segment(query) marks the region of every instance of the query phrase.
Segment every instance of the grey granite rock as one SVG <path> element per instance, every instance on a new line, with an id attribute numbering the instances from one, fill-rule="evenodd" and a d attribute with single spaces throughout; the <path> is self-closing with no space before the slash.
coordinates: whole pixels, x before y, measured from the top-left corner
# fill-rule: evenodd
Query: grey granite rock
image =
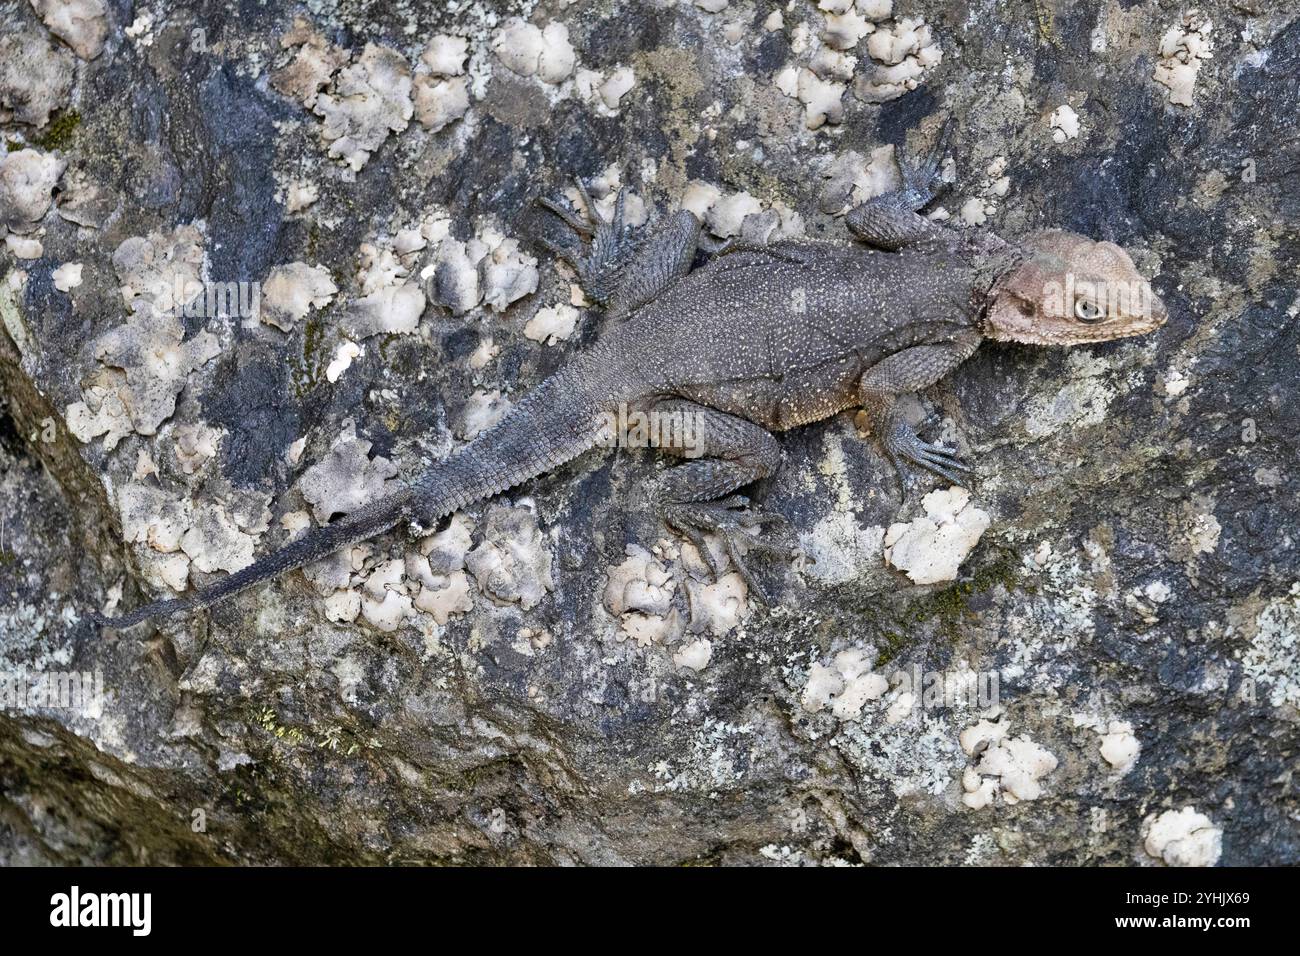
<path id="1" fill-rule="evenodd" d="M 175 3 L 155 22 L 110 1 L 103 52 L 86 61 L 49 33 L 26 0 L 3 0 L 2 27 L 50 37 L 23 54 L 53 58 L 22 73 L 55 83 L 28 104 L 9 102 L 22 84 L 0 63 L 0 150 L 34 149 L 67 162 L 27 260 L 0 249 L 0 689 L 0 862 L 151 862 L 1264 864 L 1300 862 L 1300 806 L 1293 777 L 1300 743 L 1300 127 L 1300 19 L 1283 0 L 1204 2 L 1197 18 L 1171 3 L 961 3 L 941 0 L 799 3 L 542 2 L 267 5 Z M 548 225 L 531 203 L 583 176 L 606 198 L 620 176 L 653 218 L 691 196 L 711 227 L 841 236 L 840 199 L 889 175 L 887 144 L 925 145 L 947 115 L 959 118 L 948 212 L 1010 235 L 1053 225 L 1116 239 L 1151 274 L 1172 318 L 1156 336 L 1068 353 L 989 345 L 913 409 L 979 463 L 972 501 L 991 521 L 953 582 L 916 586 L 882 558 L 885 529 L 925 514 L 919 496 L 902 502 L 886 462 L 849 415 L 786 435 L 787 465 L 756 494 L 791 518 L 813 563 L 766 569 L 780 606 L 752 607 L 735 579 L 715 585 L 646 510 L 644 488 L 663 464 L 647 453 L 600 451 L 469 512 L 422 544 L 391 535 L 309 577 L 296 574 L 196 617 L 98 637 L 84 614 L 115 598 L 124 609 L 276 545 L 345 498 L 348 455 L 303 494 L 302 477 L 342 440 L 358 443 L 360 481 L 414 476 L 554 369 L 600 326 L 589 312 L 564 334 L 572 288 L 532 239 Z M 283 330 L 243 313 L 240 295 L 294 261 L 327 268 L 339 294 Z M 144 280 L 114 257 L 125 241 L 193 226 L 201 235 L 201 296 L 167 283 L 186 270 L 160 254 Z M 175 410 L 141 435 L 130 383 L 145 378 L 175 390 Z M 169 295 L 184 347 L 127 308 Z M 105 365 L 100 342 L 131 340 L 130 368 Z M 354 348 L 353 303 L 375 294 L 378 304 Z M 411 117 L 406 65 L 437 130 Z M 81 262 L 83 283 L 60 292 L 53 271 Z M 948 674 L 955 693 L 925 695 L 925 675 Z M 35 694 L 61 680 L 75 702 Z M 171 502 L 155 515 L 130 507 L 139 500 Z M 913 709 L 903 682 L 922 674 Z M 270 79 L 297 62 L 294 85 Z"/>

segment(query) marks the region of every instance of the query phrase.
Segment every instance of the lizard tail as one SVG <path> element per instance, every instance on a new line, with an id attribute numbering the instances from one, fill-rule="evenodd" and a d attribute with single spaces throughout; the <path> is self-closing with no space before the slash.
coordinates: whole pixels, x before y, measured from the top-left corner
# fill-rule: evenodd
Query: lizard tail
<path id="1" fill-rule="evenodd" d="M 314 529 L 281 549 L 226 577 L 188 597 L 155 601 L 121 617 L 107 617 L 94 612 L 90 616 L 98 626 L 116 629 L 126 628 L 153 618 L 162 619 L 183 611 L 202 609 L 278 575 L 320 559 L 346 546 L 366 539 L 389 529 L 408 516 L 412 494 L 410 489 L 405 489 L 353 512 L 336 522 Z"/>
<path id="2" fill-rule="evenodd" d="M 573 459 L 600 441 L 604 410 L 618 395 L 602 389 L 601 382 L 609 380 L 608 368 L 600 368 L 597 354 L 588 354 L 546 380 L 522 400 L 504 418 L 407 488 L 370 504 L 333 523 L 313 529 L 294 542 L 188 597 L 156 601 L 119 618 L 90 614 L 97 625 L 117 629 L 186 611 L 205 608 L 269 579 L 316 561 L 349 545 L 371 538 L 407 520 L 427 525 L 475 501 L 485 499 Z"/>

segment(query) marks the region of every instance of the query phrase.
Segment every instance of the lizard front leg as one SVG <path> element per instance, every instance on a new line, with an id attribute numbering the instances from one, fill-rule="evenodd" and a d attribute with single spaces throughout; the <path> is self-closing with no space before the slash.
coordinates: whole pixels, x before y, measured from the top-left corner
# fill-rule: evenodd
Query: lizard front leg
<path id="1" fill-rule="evenodd" d="M 950 343 L 917 346 L 900 351 L 880 361 L 863 375 L 859 384 L 859 402 L 870 418 L 873 430 L 897 471 L 906 491 L 913 481 L 909 465 L 918 465 L 935 473 L 955 485 L 964 485 L 969 481 L 959 473 L 971 471 L 951 450 L 922 441 L 905 419 L 895 402 L 898 395 L 921 390 L 939 381 L 975 351 L 981 339 L 971 332 Z"/>
<path id="2" fill-rule="evenodd" d="M 850 230 L 867 243 L 883 250 L 892 251 L 930 239 L 944 239 L 950 235 L 948 230 L 930 221 L 919 213 L 946 189 L 940 169 L 953 123 L 950 119 L 944 126 L 932 151 L 920 164 L 914 165 L 909 161 L 902 146 L 896 147 L 895 155 L 902 182 L 901 188 L 883 194 L 858 205 L 847 214 L 845 221 Z"/>
<path id="3" fill-rule="evenodd" d="M 722 571 L 702 535 L 716 533 L 733 565 L 759 601 L 770 605 L 769 597 L 748 566 L 745 551 L 787 553 L 794 547 L 783 516 L 753 507 L 745 496 L 733 493 L 740 487 L 774 473 L 784 457 L 775 438 L 760 426 L 743 419 L 689 401 L 673 399 L 659 402 L 651 409 L 660 422 L 682 422 L 675 430 L 679 439 L 660 443 L 664 451 L 693 460 L 669 470 L 656 489 L 656 503 L 665 523 L 692 542 L 719 578 Z M 768 541 L 749 532 L 769 525 L 776 526 L 777 537 Z"/>

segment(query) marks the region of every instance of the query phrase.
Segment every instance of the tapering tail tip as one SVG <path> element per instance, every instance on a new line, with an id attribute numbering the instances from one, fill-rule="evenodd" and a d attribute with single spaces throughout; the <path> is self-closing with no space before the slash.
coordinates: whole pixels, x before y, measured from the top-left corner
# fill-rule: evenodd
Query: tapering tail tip
<path id="1" fill-rule="evenodd" d="M 154 602 L 144 606 L 131 613 L 117 617 L 109 617 L 95 611 L 89 612 L 88 616 L 97 630 L 104 629 L 121 630 L 154 618 L 165 618 L 182 610 L 189 606 L 189 602 L 177 599 L 170 599 Z"/>

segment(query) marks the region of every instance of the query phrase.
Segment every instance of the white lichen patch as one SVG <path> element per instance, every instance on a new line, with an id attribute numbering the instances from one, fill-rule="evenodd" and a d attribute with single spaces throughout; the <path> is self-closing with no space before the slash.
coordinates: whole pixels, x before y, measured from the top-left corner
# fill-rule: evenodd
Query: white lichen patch
<path id="1" fill-rule="evenodd" d="M 353 301 L 343 321 L 344 328 L 355 338 L 361 340 L 378 334 L 410 334 L 415 332 L 426 306 L 425 295 L 415 281 L 406 281 L 390 284 Z"/>
<path id="2" fill-rule="evenodd" d="M 712 657 L 712 644 L 707 638 L 700 638 L 684 645 L 673 654 L 673 662 L 680 668 L 692 670 L 698 673 L 705 669 Z"/>
<path id="3" fill-rule="evenodd" d="M 5 237 L 5 247 L 8 252 L 17 259 L 24 260 L 33 260 L 41 258 L 43 254 L 43 245 L 38 239 L 11 234 Z"/>
<path id="4" fill-rule="evenodd" d="M 297 49 L 293 59 L 283 67 L 272 73 L 271 84 L 279 92 L 296 100 L 308 109 L 313 108 L 320 92 L 327 86 L 334 75 L 350 58 L 347 51 L 328 42 L 305 18 L 295 18 L 291 29 L 280 38 L 280 45 L 285 49 Z"/>
<path id="5" fill-rule="evenodd" d="M 303 262 L 292 262 L 272 269 L 261 286 L 260 320 L 288 332 L 313 309 L 319 309 L 329 304 L 338 290 L 328 270 L 319 266 L 311 266 Z"/>
<path id="6" fill-rule="evenodd" d="M 466 115 L 471 104 L 467 78 L 462 76 L 437 78 L 418 72 L 413 81 L 413 100 L 415 117 L 428 131 L 436 133 Z"/>
<path id="7" fill-rule="evenodd" d="M 376 629 L 386 632 L 396 631 L 405 620 L 415 615 L 413 600 L 407 591 L 405 576 L 405 562 L 401 559 L 392 559 L 378 565 L 366 579 L 361 592 L 361 617 Z"/>
<path id="8" fill-rule="evenodd" d="M 469 55 L 469 40 L 464 37 L 442 34 L 432 36 L 420 56 L 420 63 L 434 76 L 452 77 L 464 75 L 466 61 Z"/>
<path id="9" fill-rule="evenodd" d="M 235 572 L 253 563 L 256 536 L 266 529 L 266 525 L 260 522 L 247 528 L 241 526 L 237 516 L 220 503 L 210 502 L 196 505 L 189 525 L 181 539 L 181 548 L 190 559 L 193 567 L 206 573 L 218 571 Z"/>
<path id="10" fill-rule="evenodd" d="M 861 74 L 854 84 L 855 95 L 867 103 L 881 103 L 897 98 L 919 86 L 926 74 L 941 62 L 943 54 L 929 27 L 921 17 L 898 19 L 878 27 L 867 39 L 868 52 L 877 65 L 873 71 Z"/>
<path id="11" fill-rule="evenodd" d="M 1300 582 L 1292 585 L 1288 595 L 1270 600 L 1247 627 L 1249 646 L 1239 653 L 1244 674 L 1267 689 L 1267 701 L 1274 707 L 1288 706 L 1300 709 Z"/>
<path id="12" fill-rule="evenodd" d="M 823 171 L 824 183 L 818 197 L 819 208 L 829 215 L 841 215 L 853 207 L 899 187 L 901 183 L 894 157 L 894 146 L 888 145 L 873 149 L 869 160 L 857 151 L 849 150 L 837 156 Z"/>
<path id="13" fill-rule="evenodd" d="M 489 227 L 467 242 L 447 238 L 440 241 L 430 265 L 422 273 L 423 277 L 431 279 L 432 297 L 436 303 L 449 309 L 456 315 L 462 315 L 484 303 L 497 312 L 503 311 L 519 299 L 536 291 L 540 278 L 536 258 L 523 251 L 518 240 L 506 237 Z"/>
<path id="14" fill-rule="evenodd" d="M 136 312 L 179 313 L 203 294 L 201 281 L 204 261 L 203 234 L 196 224 L 180 225 L 170 232 L 154 232 L 145 237 L 131 237 L 119 244 L 112 257 L 124 302 Z"/>
<path id="15" fill-rule="evenodd" d="M 1111 721 L 1100 736 L 1100 754 L 1120 775 L 1127 774 L 1135 765 L 1140 757 L 1141 745 L 1133 730 L 1131 723 L 1124 721 Z"/>
<path id="16" fill-rule="evenodd" d="M 32 232 L 44 217 L 50 206 L 53 194 L 66 165 L 64 161 L 50 154 L 42 153 L 34 149 L 25 148 L 0 154 L 0 238 L 9 233 L 26 234 Z"/>
<path id="17" fill-rule="evenodd" d="M 1192 807 L 1187 807 L 1180 810 L 1167 810 L 1158 815 L 1149 815 L 1142 823 L 1142 848 L 1149 857 L 1166 865 L 1179 867 L 1214 866 L 1219 860 L 1222 850 L 1222 830 L 1213 824 L 1209 817 Z"/>
<path id="18" fill-rule="evenodd" d="M 1109 369 L 1105 362 L 1081 350 L 1074 350 L 1069 353 L 1066 360 L 1066 368 L 1069 379 L 1055 395 L 1031 401 L 1025 421 L 1026 430 L 1031 437 L 1040 438 L 1054 434 L 1064 428 L 1078 428 L 1103 422 L 1116 390 L 1103 378 Z"/>
<path id="19" fill-rule="evenodd" d="M 57 199 L 57 214 L 64 220 L 90 228 L 99 228 L 116 208 L 117 198 L 98 185 L 83 171 L 74 169 L 67 172 L 62 181 L 60 194 Z"/>
<path id="20" fill-rule="evenodd" d="M 104 0 L 30 0 L 32 7 L 52 33 L 66 43 L 84 60 L 92 60 L 102 52 L 108 32 L 108 25 Z"/>
<path id="21" fill-rule="evenodd" d="M 193 475 L 197 473 L 211 460 L 216 456 L 223 433 L 222 429 L 212 427 L 200 422 L 177 426 L 172 432 L 176 460 L 185 474 Z"/>
<path id="22" fill-rule="evenodd" d="M 909 522 L 892 524 L 886 532 L 883 541 L 885 562 L 905 572 L 912 581 L 921 585 L 955 580 L 961 564 L 974 548 L 991 523 L 988 513 L 970 504 L 970 493 L 964 488 L 952 487 L 931 492 L 923 498 L 924 515 Z"/>
<path id="23" fill-rule="evenodd" d="M 599 71 L 581 68 L 576 71 L 574 78 L 575 89 L 579 97 L 591 105 L 601 116 L 619 116 L 622 100 L 636 85 L 636 76 L 632 67 L 620 65 L 607 73 Z"/>
<path id="24" fill-rule="evenodd" d="M 726 193 L 712 184 L 700 181 L 691 181 L 684 190 L 679 206 L 699 218 L 712 234 L 720 238 L 740 237 L 744 241 L 762 245 L 783 239 L 803 236 L 806 224 L 799 213 L 779 202 L 765 208 L 761 201 L 746 192 Z"/>
<path id="25" fill-rule="evenodd" d="M 799 23 L 792 32 L 791 49 L 797 58 L 774 75 L 775 88 L 804 105 L 804 126 L 810 130 L 821 130 L 841 123 L 844 116 L 843 96 L 852 80 L 856 97 L 867 102 L 878 103 L 893 99 L 920 85 L 926 72 L 941 61 L 942 54 L 928 27 L 921 18 L 891 20 L 892 3 L 875 0 L 833 0 L 818 5 L 822 14 L 822 27 L 815 33 L 809 23 Z M 779 11 L 765 20 L 765 29 L 780 29 L 785 22 Z M 862 70 L 856 51 L 862 48 L 864 39 L 870 65 Z"/>
<path id="26" fill-rule="evenodd" d="M 459 512 L 453 515 L 446 529 L 421 539 L 417 554 L 407 555 L 407 575 L 419 583 L 419 592 L 414 601 L 416 609 L 433 616 L 438 625 L 445 625 L 450 618 L 473 609 L 473 593 L 468 576 L 465 572 L 465 561 L 472 544 L 473 522 Z"/>
<path id="27" fill-rule="evenodd" d="M 800 697 L 801 706 L 807 713 L 817 713 L 829 708 L 834 716 L 843 722 L 858 719 L 867 702 L 881 700 L 890 687 L 886 676 L 873 671 L 876 655 L 873 648 L 851 647 L 836 653 L 829 666 L 814 662 L 811 666 Z"/>
<path id="28" fill-rule="evenodd" d="M 141 483 L 130 483 L 121 487 L 116 493 L 116 504 L 122 527 L 124 540 L 129 543 L 143 544 L 160 553 L 171 553 L 179 550 L 182 536 L 189 526 L 191 514 L 189 502 L 176 499 L 158 486 Z"/>
<path id="29" fill-rule="evenodd" d="M 146 579 L 155 586 L 165 586 L 177 591 L 185 589 L 191 564 L 200 571 L 211 573 L 219 570 L 233 572 L 252 563 L 257 539 L 267 528 L 270 515 L 261 496 L 231 505 L 214 501 L 197 504 L 175 497 L 155 485 L 132 482 L 117 491 L 116 502 L 126 542 L 147 546 L 147 550 L 139 553 Z"/>
<path id="30" fill-rule="evenodd" d="M 306 470 L 298 483 L 298 490 L 312 506 L 313 515 L 318 523 L 326 523 L 333 514 L 346 514 L 383 497 L 388 491 L 388 482 L 397 475 L 397 467 L 382 455 L 370 459 L 371 442 L 357 437 L 354 423 L 349 419 L 323 460 Z"/>
<path id="31" fill-rule="evenodd" d="M 520 76 L 534 77 L 547 84 L 558 85 L 572 75 L 576 62 L 576 54 L 569 40 L 568 28 L 563 23 L 553 22 L 542 28 L 517 18 L 512 18 L 492 39 L 492 49 L 507 68 Z"/>
<path id="32" fill-rule="evenodd" d="M 1212 22 L 1196 9 L 1184 14 L 1181 24 L 1171 27 L 1161 38 L 1158 48 L 1159 59 L 1155 67 L 1153 79 L 1167 89 L 1169 104 L 1189 107 L 1194 104 L 1194 89 L 1197 75 L 1204 61 L 1213 57 Z"/>
<path id="33" fill-rule="evenodd" d="M 285 188 L 281 197 L 287 215 L 293 216 L 308 208 L 317 202 L 319 198 L 319 187 L 314 183 L 302 180 L 292 180 Z"/>
<path id="34" fill-rule="evenodd" d="M 536 258 L 522 251 L 517 239 L 494 236 L 497 241 L 489 241 L 490 252 L 481 262 L 482 283 L 484 291 L 483 302 L 494 311 L 502 312 L 517 300 L 536 291 L 539 280 Z"/>
<path id="35" fill-rule="evenodd" d="M 687 592 L 689 597 L 690 615 L 689 630 L 693 633 L 709 633 L 716 637 L 723 637 L 740 625 L 749 614 L 748 589 L 741 575 L 733 571 L 722 575 L 718 580 L 707 584 L 687 578 Z"/>
<path id="36" fill-rule="evenodd" d="M 70 430 L 84 443 L 105 434 L 105 448 L 111 450 L 130 429 L 149 436 L 175 411 L 176 399 L 192 372 L 216 356 L 220 348 L 216 336 L 206 330 L 185 339 L 180 313 L 204 289 L 198 282 L 203 264 L 202 237 L 197 228 L 186 224 L 169 234 L 159 233 L 124 240 L 112 257 L 132 317 L 126 323 L 100 336 L 93 345 L 96 358 L 109 369 L 109 374 L 97 373 L 83 391 L 83 400 L 67 407 L 66 416 Z"/>
<path id="37" fill-rule="evenodd" d="M 399 133 L 405 130 L 414 112 L 412 97 L 413 77 L 410 65 L 397 51 L 368 42 L 359 58 L 336 74 L 328 91 L 317 94 L 312 109 L 322 119 L 321 136 L 329 144 L 328 155 L 343 160 L 354 172 L 360 170 L 391 133 Z"/>
<path id="38" fill-rule="evenodd" d="M 818 130 L 827 124 L 836 125 L 842 122 L 844 114 L 843 95 L 847 89 L 846 83 L 831 76 L 823 77 L 809 67 L 788 66 L 774 77 L 774 84 L 782 93 L 797 100 L 804 105 L 804 123 L 809 130 Z"/>
<path id="39" fill-rule="evenodd" d="M 861 527 L 851 511 L 835 509 L 817 522 L 810 531 L 800 535 L 801 550 L 809 560 L 803 567 L 803 572 L 817 581 L 827 584 L 836 584 L 860 578 L 875 567 L 883 545 L 885 530 L 882 526 Z"/>
<path id="40" fill-rule="evenodd" d="M 579 314 L 577 309 L 565 303 L 541 308 L 525 326 L 523 331 L 526 338 L 552 345 L 568 339 L 575 329 Z"/>
<path id="41" fill-rule="evenodd" d="M 1069 104 L 1062 104 L 1051 113 L 1048 121 L 1054 143 L 1061 144 L 1078 137 L 1080 130 L 1080 123 L 1079 116 Z"/>
<path id="42" fill-rule="evenodd" d="M 671 607 L 676 584 L 667 567 L 650 552 L 639 545 L 629 544 L 626 549 L 627 557 L 622 563 L 609 569 L 603 597 L 604 606 L 614 617 L 636 611 L 649 615 L 662 616 L 667 614 Z"/>
<path id="43" fill-rule="evenodd" d="M 456 437 L 466 440 L 471 440 L 497 423 L 508 413 L 513 404 L 496 389 L 488 391 L 478 390 L 470 395 L 460 422 L 455 430 Z"/>
<path id="44" fill-rule="evenodd" d="M 643 647 L 656 643 L 667 643 L 679 634 L 678 617 L 673 610 L 673 601 L 677 588 L 677 582 L 668 567 L 653 554 L 639 545 L 629 544 L 626 550 L 628 557 L 620 564 L 608 570 L 606 587 L 603 593 L 603 605 L 608 612 L 619 619 L 621 637 Z"/>
<path id="45" fill-rule="evenodd" d="M 40 128 L 47 124 L 51 114 L 67 102 L 73 82 L 75 63 L 73 55 L 52 40 L 46 31 L 32 25 L 13 30 L 0 37 L 0 122 L 17 122 Z"/>
<path id="46" fill-rule="evenodd" d="M 551 572 L 552 558 L 549 545 L 540 532 L 534 512 L 530 507 L 495 504 L 490 507 L 483 526 L 483 541 L 465 556 L 465 562 L 483 594 L 501 603 L 516 603 L 526 610 L 536 606 L 553 587 Z"/>
<path id="47" fill-rule="evenodd" d="M 1222 531 L 1221 524 L 1212 513 L 1191 512 L 1185 515 L 1182 544 L 1190 555 L 1207 554 L 1212 553 L 1217 549 Z"/>
<path id="48" fill-rule="evenodd" d="M 70 262 L 62 264 L 50 274 L 55 287 L 58 291 L 66 293 L 81 285 L 83 280 L 83 264 Z"/>
<path id="49" fill-rule="evenodd" d="M 345 340 L 339 343 L 331 360 L 327 366 L 325 374 L 328 382 L 335 383 L 351 365 L 354 360 L 364 354 L 364 348 L 356 343 L 349 340 Z"/>
<path id="50" fill-rule="evenodd" d="M 429 132 L 437 132 L 466 115 L 470 106 L 469 78 L 465 74 L 465 64 L 469 54 L 469 41 L 463 37 L 440 34 L 432 37 L 421 54 L 416 67 L 413 83 L 414 116 Z"/>
<path id="51" fill-rule="evenodd" d="M 326 619 L 336 623 L 348 623 L 355 622 L 361 611 L 362 599 L 360 593 L 355 590 L 341 590 L 329 595 L 323 602 L 323 609 Z"/>
<path id="52" fill-rule="evenodd" d="M 461 615 L 473 609 L 473 594 L 468 576 L 465 571 L 459 570 L 445 576 L 433 576 L 431 581 L 421 580 L 420 590 L 413 603 L 417 610 L 430 614 L 439 625 L 446 625 L 451 617 Z"/>
<path id="53" fill-rule="evenodd" d="M 1057 768 L 1057 761 L 1054 755 L 1024 734 L 1013 738 L 1009 736 L 1009 725 L 998 712 L 990 719 L 983 719 L 962 731 L 959 737 L 960 746 L 969 757 L 977 758 L 962 774 L 963 804 L 972 809 L 980 809 L 991 805 L 999 795 L 1007 805 L 1036 799 L 1042 795 L 1041 780 Z"/>

